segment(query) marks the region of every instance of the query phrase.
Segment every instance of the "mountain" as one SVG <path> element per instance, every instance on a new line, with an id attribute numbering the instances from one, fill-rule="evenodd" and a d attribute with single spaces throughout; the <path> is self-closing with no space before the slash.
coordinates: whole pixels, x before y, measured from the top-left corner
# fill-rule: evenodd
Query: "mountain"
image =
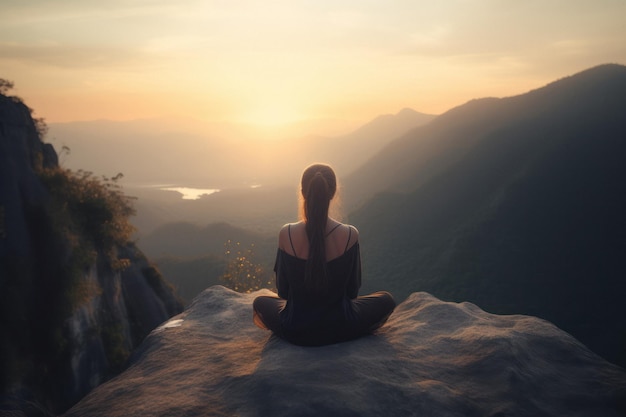
<path id="1" fill-rule="evenodd" d="M 264 282 L 274 282 L 271 278 L 276 247 L 276 237 L 273 233 L 271 237 L 224 223 L 213 223 L 203 227 L 187 222 L 165 224 L 146 236 L 142 237 L 139 241 L 144 251 L 148 254 L 164 276 L 176 289 L 181 298 L 188 303 L 207 287 L 218 284 L 227 285 L 221 279 L 236 259 L 242 260 L 238 264 L 254 265 L 257 274 L 263 274 Z M 246 268 L 238 267 L 242 271 Z"/>
<path id="2" fill-rule="evenodd" d="M 153 261 L 165 278 L 176 290 L 176 292 L 183 302 L 187 307 L 197 295 L 207 288 L 214 285 L 225 285 L 229 284 L 222 279 L 227 269 L 228 265 L 226 257 L 209 254 L 190 258 L 181 258 L 169 256 L 165 256 L 153 259 Z"/>
<path id="3" fill-rule="evenodd" d="M 359 187 L 378 193 L 349 217 L 360 228 L 367 290 L 385 288 L 402 298 L 415 291 L 427 291 L 442 299 L 473 302 L 490 312 L 502 314 L 527 314 L 545 318 L 572 334 L 596 352 L 622 366 L 626 366 L 626 264 L 622 261 L 626 248 L 626 165 L 623 160 L 626 153 L 626 66 L 603 64 L 516 97 L 477 99 L 447 112 L 427 125 L 415 129 L 390 144 L 348 179 L 346 188 Z"/>
<path id="4" fill-rule="evenodd" d="M 443 302 L 426 293 L 414 293 L 399 305 L 377 334 L 349 342 L 313 348 L 294 346 L 253 325 L 250 312 L 254 296 L 271 294 L 267 291 L 242 295 L 217 286 L 204 291 L 185 312 L 173 318 L 152 332 L 135 354 L 128 370 L 113 380 L 100 386 L 67 413 L 65 417 L 146 415 L 156 416 L 398 416 L 478 417 L 483 416 L 540 416 L 617 417 L 626 414 L 626 372 L 591 352 L 579 342 L 550 323 L 528 316 L 499 316 L 487 313 L 473 304 Z"/>
<path id="5" fill-rule="evenodd" d="M 254 244 L 261 247 L 268 239 L 273 251 L 275 250 L 276 239 L 273 235 L 270 240 L 267 236 L 224 223 L 213 223 L 206 226 L 200 226 L 187 222 L 179 222 L 166 224 L 140 239 L 141 246 L 145 253 L 154 258 L 165 255 L 190 258 L 210 254 L 224 254 L 227 242 L 238 243 L 243 246 Z"/>
<path id="6" fill-rule="evenodd" d="M 384 146 L 417 126 L 423 126 L 432 120 L 437 116 L 417 112 L 406 107 L 396 114 L 387 114 L 379 116 L 349 134 L 337 137 L 332 137 L 325 140 L 319 139 L 317 154 L 314 153 L 308 157 L 307 161 L 303 161 L 302 167 L 311 162 L 322 161 L 329 163 L 333 166 L 340 177 L 350 173 L 359 167 L 372 156 L 377 154 Z M 299 149 L 307 149 L 296 141 L 293 154 L 297 154 Z"/>
<path id="7" fill-rule="evenodd" d="M 501 99 L 497 98 L 476 99 L 450 110 L 423 126 L 417 127 L 408 132 L 404 136 L 393 141 L 347 177 L 344 181 L 346 188 L 367 189 L 366 197 L 384 191 L 410 192 L 442 172 L 465 156 L 467 152 L 488 136 L 499 135 L 498 130 L 526 129 L 526 123 L 533 123 L 536 129 L 542 128 L 538 123 L 551 124 L 554 119 L 565 125 L 580 117 L 584 120 L 599 119 L 603 108 L 610 108 L 613 113 L 620 100 L 611 89 L 622 71 L 624 66 L 610 64 L 597 67 L 571 77 L 567 77 L 544 87 L 519 96 Z M 556 131 L 556 127 L 547 126 L 539 135 L 547 135 L 549 128 Z"/>
<path id="8" fill-rule="evenodd" d="M 120 372 L 133 349 L 138 346 L 149 332 L 171 316 L 181 312 L 183 306 L 171 287 L 131 240 L 132 228 L 128 220 L 132 209 L 126 197 L 110 182 L 100 181 L 87 174 L 72 173 L 58 166 L 57 154 L 52 146 L 41 141 L 41 126 L 32 118 L 30 109 L 18 98 L 0 94 L 0 414 L 47 416 L 63 412 L 96 386 Z"/>

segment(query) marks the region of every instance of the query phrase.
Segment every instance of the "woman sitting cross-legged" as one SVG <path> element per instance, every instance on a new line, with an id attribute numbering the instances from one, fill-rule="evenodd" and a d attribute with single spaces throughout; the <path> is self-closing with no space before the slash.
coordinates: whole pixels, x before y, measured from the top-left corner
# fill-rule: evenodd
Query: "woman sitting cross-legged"
<path id="1" fill-rule="evenodd" d="M 359 233 L 354 226 L 341 223 L 329 217 L 329 207 L 337 188 L 336 176 L 331 167 L 324 164 L 313 164 L 303 172 L 301 183 L 304 220 L 286 225 L 280 230 L 278 249 L 275 268 L 278 297 L 260 296 L 255 299 L 253 305 L 254 322 L 257 326 L 269 330 L 292 343 L 300 345 L 318 346 L 351 340 L 370 333 L 382 326 L 397 305 L 390 293 L 383 291 L 364 296 L 358 296 L 361 280 Z"/>

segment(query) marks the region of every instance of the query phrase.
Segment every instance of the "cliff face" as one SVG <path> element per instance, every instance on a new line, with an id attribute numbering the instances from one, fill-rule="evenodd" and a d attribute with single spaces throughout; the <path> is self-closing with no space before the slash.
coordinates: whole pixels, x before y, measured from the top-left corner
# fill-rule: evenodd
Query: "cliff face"
<path id="1" fill-rule="evenodd" d="M 33 245 L 26 215 L 29 208 L 43 204 L 46 196 L 45 190 L 37 179 L 34 171 L 35 167 L 43 165 L 49 166 L 58 164 L 57 157 L 51 145 L 42 143 L 36 130 L 34 122 L 27 107 L 11 98 L 0 95 L 0 169 L 0 255 L 28 256 L 32 253 Z M 0 285 L 6 277 L 0 276 Z"/>
<path id="2" fill-rule="evenodd" d="M 546 321 L 530 316 L 500 316 L 487 313 L 473 304 L 443 302 L 426 293 L 414 293 L 398 306 L 387 323 L 377 334 L 346 343 L 314 348 L 291 345 L 254 326 L 251 315 L 253 297 L 270 292 L 266 290 L 251 294 L 240 294 L 216 285 L 201 293 L 185 311 L 154 330 L 136 351 L 127 370 L 114 379 L 98 387 L 68 412 L 66 416 L 117 416 L 138 415 L 161 416 L 181 415 L 188 416 L 427 416 L 449 417 L 488 416 L 590 416 L 616 417 L 626 415 L 626 371 L 598 357 L 568 334 Z"/>
<path id="3" fill-rule="evenodd" d="M 171 289 L 138 249 L 131 242 L 109 245 L 106 254 L 100 249 L 104 244 L 97 242 L 91 246 L 87 245 L 74 225 L 65 224 L 57 206 L 53 206 L 50 188 L 41 178 L 41 172 L 46 169 L 64 173 L 58 166 L 57 156 L 51 145 L 42 143 L 29 109 L 17 99 L 0 94 L 0 411 L 18 409 L 32 415 L 62 412 L 99 384 L 116 374 L 123 368 L 130 353 L 153 328 L 182 310 L 181 304 Z M 97 225 L 101 213 L 80 213 Z"/>

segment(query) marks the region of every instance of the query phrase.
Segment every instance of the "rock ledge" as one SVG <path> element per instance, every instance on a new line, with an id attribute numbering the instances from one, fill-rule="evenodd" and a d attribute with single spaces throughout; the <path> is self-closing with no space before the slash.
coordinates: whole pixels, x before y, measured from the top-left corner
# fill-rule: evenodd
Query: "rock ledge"
<path id="1" fill-rule="evenodd" d="M 231 415 L 252 416 L 296 416 L 319 415 L 346 416 L 414 415 L 427 416 L 626 416 L 626 371 L 598 357 L 568 334 L 546 321 L 527 316 L 501 316 L 489 314 L 472 304 L 443 302 L 426 293 L 414 293 L 399 306 L 379 333 L 351 342 L 316 348 L 308 348 L 291 345 L 255 327 L 251 320 L 251 303 L 255 296 L 266 293 L 240 294 L 217 285 L 201 293 L 187 310 L 154 330 L 134 354 L 131 365 L 124 373 L 97 388 L 68 412 L 66 416 L 184 415 L 189 416 Z"/>

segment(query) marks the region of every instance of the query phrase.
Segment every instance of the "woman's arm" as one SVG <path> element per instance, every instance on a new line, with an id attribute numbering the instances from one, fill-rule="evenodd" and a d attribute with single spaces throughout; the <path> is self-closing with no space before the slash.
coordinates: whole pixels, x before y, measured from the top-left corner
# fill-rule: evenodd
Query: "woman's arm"
<path id="1" fill-rule="evenodd" d="M 287 278 L 285 275 L 285 270 L 283 261 L 282 256 L 283 256 L 280 250 L 278 250 L 277 254 L 274 268 L 275 274 L 275 281 L 278 295 L 280 298 L 287 299 L 289 291 L 289 283 Z"/>
<path id="2" fill-rule="evenodd" d="M 350 274 L 347 289 L 347 296 L 351 299 L 357 298 L 361 283 L 361 276 L 362 272 L 361 267 L 360 248 L 357 241 L 355 249 L 354 247 L 349 250 L 354 250 L 354 252 Z"/>
<path id="3" fill-rule="evenodd" d="M 288 299 L 289 287 L 289 283 L 287 278 L 285 274 L 284 260 L 282 259 L 283 255 L 280 251 L 285 252 L 284 244 L 287 238 L 288 228 L 286 224 L 279 232 L 279 236 L 278 249 L 274 268 L 275 274 L 275 280 L 278 296 L 284 299 Z"/>

